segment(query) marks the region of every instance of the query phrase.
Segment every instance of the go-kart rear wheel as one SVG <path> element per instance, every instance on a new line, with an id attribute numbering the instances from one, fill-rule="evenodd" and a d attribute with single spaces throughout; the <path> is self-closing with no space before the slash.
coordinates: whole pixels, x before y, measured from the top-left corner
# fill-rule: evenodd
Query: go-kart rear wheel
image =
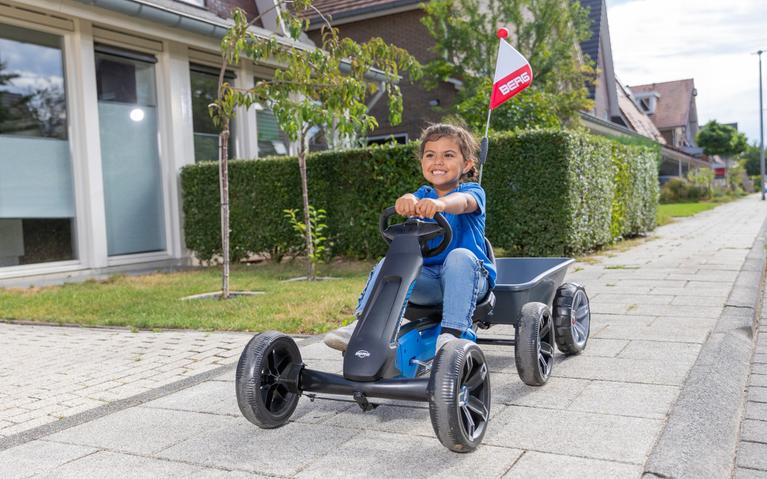
<path id="1" fill-rule="evenodd" d="M 290 337 L 279 332 L 269 331 L 254 336 L 244 349 L 237 365 L 235 382 L 238 405 L 244 417 L 255 425 L 266 429 L 279 427 L 287 423 L 298 403 L 299 393 L 291 392 L 284 382 L 293 367 L 301 364 L 301 356 L 295 341 Z"/>
<path id="2" fill-rule="evenodd" d="M 554 361 L 554 327 L 551 313 L 546 305 L 541 303 L 528 303 L 523 306 L 520 318 L 515 328 L 515 361 L 518 373 L 524 383 L 531 386 L 540 386 L 546 383 L 550 376 Z"/>
<path id="3" fill-rule="evenodd" d="M 573 283 L 565 283 L 558 288 L 554 301 L 554 322 L 556 329 L 555 337 L 558 349 L 563 353 L 569 355 L 578 354 L 585 349 L 590 334 L 590 312 L 589 299 L 583 286 Z"/>
<path id="4" fill-rule="evenodd" d="M 429 385 L 429 408 L 431 420 L 435 433 L 442 444 L 454 452 L 471 452 L 480 444 L 485 434 L 490 415 L 491 392 L 488 367 L 481 349 L 473 342 L 465 340 L 454 340 L 449 342 L 439 350 L 435 358 Z"/>

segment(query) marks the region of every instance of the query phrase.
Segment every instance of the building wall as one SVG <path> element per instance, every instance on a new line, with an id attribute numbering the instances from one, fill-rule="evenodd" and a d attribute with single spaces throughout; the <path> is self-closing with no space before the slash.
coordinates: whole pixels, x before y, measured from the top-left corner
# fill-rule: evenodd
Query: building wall
<path id="1" fill-rule="evenodd" d="M 63 279 L 133 267 L 154 267 L 175 265 L 189 261 L 189 254 L 184 245 L 181 200 L 178 177 L 180 168 L 195 161 L 190 78 L 190 63 L 205 64 L 216 67 L 218 40 L 110 11 L 106 9 L 71 1 L 57 2 L 53 12 L 51 3 L 43 0 L 20 1 L 0 4 L 0 24 L 27 31 L 32 39 L 52 35 L 60 39 L 65 77 L 64 86 L 66 95 L 68 164 L 71 168 L 74 209 L 74 256 L 68 260 L 9 265 L 9 261 L 0 266 L 0 284 L 13 279 L 57 275 Z M 157 187 L 151 194 L 161 202 L 160 227 L 164 235 L 164 247 L 160 250 L 119 255 L 110 254 L 108 236 L 109 225 L 105 217 L 108 211 L 109 186 L 104 177 L 105 131 L 115 136 L 105 116 L 97 85 L 97 44 L 154 58 L 152 83 L 156 92 L 155 108 L 156 120 Z M 237 117 L 234 146 L 238 157 L 253 157 L 257 155 L 254 139 L 257 135 L 254 111 Z M 243 88 L 252 83 L 256 68 L 243 63 L 237 68 L 235 84 Z M 0 147 L 0 161 L 8 153 Z M 14 138 L 0 134 L 0 139 Z"/>
<path id="2" fill-rule="evenodd" d="M 206 0 L 206 8 L 210 11 L 223 18 L 229 18 L 232 10 L 237 7 L 241 8 L 248 14 L 248 18 L 252 18 L 258 15 L 258 12 L 255 4 L 255 0 Z"/>
<path id="3" fill-rule="evenodd" d="M 402 123 L 393 127 L 388 120 L 388 101 L 386 97 L 381 98 L 371 112 L 378 120 L 380 126 L 368 135 L 372 137 L 406 133 L 411 140 L 419 137 L 422 129 L 431 122 L 438 122 L 455 100 L 457 91 L 452 84 L 444 83 L 429 91 L 418 85 L 404 79 L 400 84 L 404 103 Z M 338 25 L 339 33 L 342 37 L 347 37 L 361 43 L 375 37 L 379 37 L 391 44 L 407 50 L 421 63 L 425 63 L 435 58 L 435 54 L 430 50 L 434 44 L 432 38 L 420 21 L 424 14 L 420 9 Z M 321 38 L 320 31 L 314 31 L 308 36 L 319 45 Z M 433 107 L 429 102 L 438 104 Z"/>

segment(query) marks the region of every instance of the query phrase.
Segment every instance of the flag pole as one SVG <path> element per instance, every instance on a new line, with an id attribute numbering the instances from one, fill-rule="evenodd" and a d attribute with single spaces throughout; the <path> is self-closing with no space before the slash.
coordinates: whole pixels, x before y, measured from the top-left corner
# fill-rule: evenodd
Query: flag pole
<path id="1" fill-rule="evenodd" d="M 483 167 L 486 160 L 489 146 L 489 140 L 488 136 L 491 118 L 492 108 L 488 108 L 488 112 L 485 130 L 484 136 L 481 141 L 480 148 L 480 156 L 479 160 L 480 162 L 479 177 L 478 181 L 481 186 L 482 180 Z"/>

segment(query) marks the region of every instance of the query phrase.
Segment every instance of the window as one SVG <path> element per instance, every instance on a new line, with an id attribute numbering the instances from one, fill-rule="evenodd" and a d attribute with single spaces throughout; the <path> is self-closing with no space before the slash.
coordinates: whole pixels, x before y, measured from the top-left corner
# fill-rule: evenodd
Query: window
<path id="1" fill-rule="evenodd" d="M 76 242 L 74 234 L 75 212 L 71 162 L 67 134 L 67 111 L 64 75 L 64 59 L 61 37 L 7 25 L 0 24 L 0 267 L 74 259 Z"/>
<path id="2" fill-rule="evenodd" d="M 192 64 L 190 70 L 194 140 L 195 162 L 206 161 L 218 161 L 219 156 L 218 147 L 219 130 L 214 124 L 210 116 L 208 107 L 217 97 L 218 81 L 219 73 L 215 68 Z M 228 145 L 228 157 L 232 159 L 235 155 L 234 148 L 234 137 L 235 121 L 230 121 L 230 135 Z M 234 79 L 233 72 L 226 72 L 225 79 L 231 83 Z"/>
<path id="3" fill-rule="evenodd" d="M 205 7 L 205 0 L 176 0 L 184 3 L 194 5 L 200 7 Z"/>
<path id="4" fill-rule="evenodd" d="M 155 71 L 155 56 L 117 49 L 96 44 L 96 69 L 102 169 L 107 233 L 107 251 L 109 256 L 161 251 L 165 249 L 165 229 L 162 179 L 158 143 L 158 128 Z"/>
<path id="5" fill-rule="evenodd" d="M 373 144 L 379 145 L 390 144 L 406 144 L 408 140 L 408 135 L 405 133 L 401 134 L 394 134 L 381 136 L 371 137 L 366 138 L 366 144 L 370 145 Z"/>

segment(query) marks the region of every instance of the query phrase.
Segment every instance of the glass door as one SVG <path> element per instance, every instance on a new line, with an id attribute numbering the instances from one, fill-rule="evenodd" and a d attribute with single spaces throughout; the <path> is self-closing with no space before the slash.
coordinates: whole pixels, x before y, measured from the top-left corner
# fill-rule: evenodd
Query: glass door
<path id="1" fill-rule="evenodd" d="M 106 217 L 108 256 L 165 251 L 165 229 L 161 173 L 158 145 L 158 130 L 155 71 L 155 58 L 150 55 L 119 50 L 111 47 L 96 45 L 96 66 L 102 166 Z"/>

